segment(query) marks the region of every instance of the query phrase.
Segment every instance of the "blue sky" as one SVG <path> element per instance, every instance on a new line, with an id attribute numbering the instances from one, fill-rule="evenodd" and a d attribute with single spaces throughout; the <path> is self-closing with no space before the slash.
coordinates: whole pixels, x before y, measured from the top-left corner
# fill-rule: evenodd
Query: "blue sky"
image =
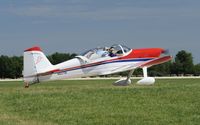
<path id="1" fill-rule="evenodd" d="M 22 55 L 24 49 L 35 45 L 41 46 L 46 54 L 50 54 L 54 52 L 73 52 L 80 53 L 85 50 L 99 46 L 111 45 L 115 43 L 120 43 L 128 46 L 132 48 L 157 47 L 169 48 L 173 55 L 178 51 L 183 49 L 193 53 L 195 63 L 200 62 L 200 1 L 198 0 L 97 0 L 19 0 L 0 0 L 0 55 Z"/>

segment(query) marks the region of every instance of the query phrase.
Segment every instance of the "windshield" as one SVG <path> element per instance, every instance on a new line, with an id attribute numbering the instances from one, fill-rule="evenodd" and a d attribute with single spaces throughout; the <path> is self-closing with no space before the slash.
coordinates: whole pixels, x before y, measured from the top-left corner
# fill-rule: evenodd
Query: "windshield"
<path id="1" fill-rule="evenodd" d="M 103 57 L 104 48 L 96 48 L 89 50 L 81 54 L 83 56 L 84 56 L 89 59 L 94 59 L 98 58 Z"/>
<path id="2" fill-rule="evenodd" d="M 131 49 L 126 46 L 122 45 L 120 46 L 122 46 L 125 53 L 129 52 Z"/>
<path id="3" fill-rule="evenodd" d="M 128 53 L 131 49 L 127 47 L 122 45 L 116 45 L 118 44 L 114 45 L 110 47 L 102 47 L 91 49 L 81 54 L 81 55 L 86 57 L 87 58 L 92 60 L 94 59 L 106 57 L 109 57 L 122 56 L 126 53 Z"/>
<path id="4" fill-rule="evenodd" d="M 114 45 L 110 47 L 114 48 L 114 52 L 117 54 L 124 54 L 130 51 L 131 49 L 123 45 Z"/>

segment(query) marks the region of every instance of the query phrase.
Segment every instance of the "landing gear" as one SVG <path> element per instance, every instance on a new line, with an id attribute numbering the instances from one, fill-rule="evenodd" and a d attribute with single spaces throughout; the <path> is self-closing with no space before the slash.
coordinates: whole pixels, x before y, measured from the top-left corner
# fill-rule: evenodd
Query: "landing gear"
<path id="1" fill-rule="evenodd" d="M 136 84 L 141 85 L 153 85 L 155 82 L 155 78 L 151 77 L 148 77 L 147 71 L 147 67 L 143 67 L 142 70 L 143 68 L 143 78 L 136 83 Z M 131 79 L 130 79 L 134 71 L 135 70 L 131 70 L 128 75 L 127 78 L 123 78 L 113 83 L 113 85 L 118 86 L 126 86 L 131 84 Z"/>
<path id="2" fill-rule="evenodd" d="M 143 74 L 144 78 L 138 81 L 137 84 L 140 85 L 153 85 L 155 82 L 155 78 L 151 77 L 148 77 L 147 71 L 147 67 L 143 67 Z"/>
<path id="3" fill-rule="evenodd" d="M 131 84 L 131 79 L 130 79 L 134 71 L 135 70 L 131 70 L 128 75 L 127 78 L 123 78 L 113 83 L 113 85 L 118 86 L 126 86 L 130 84 Z"/>

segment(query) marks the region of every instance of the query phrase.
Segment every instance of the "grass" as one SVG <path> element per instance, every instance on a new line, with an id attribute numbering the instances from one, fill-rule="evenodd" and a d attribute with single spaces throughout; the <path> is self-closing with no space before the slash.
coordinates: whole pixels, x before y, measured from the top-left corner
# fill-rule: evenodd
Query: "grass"
<path id="1" fill-rule="evenodd" d="M 57 81 L 47 82 L 43 84 L 37 84 L 32 86 L 28 89 L 23 89 L 23 82 L 0 82 L 0 125 L 74 125 L 200 125 L 200 79 L 169 79 L 167 80 L 157 80 L 156 84 L 152 86 L 139 86 L 134 84 L 126 87 L 117 87 L 112 85 L 113 80 L 89 80 L 83 81 L 79 80 L 71 81 Z"/>

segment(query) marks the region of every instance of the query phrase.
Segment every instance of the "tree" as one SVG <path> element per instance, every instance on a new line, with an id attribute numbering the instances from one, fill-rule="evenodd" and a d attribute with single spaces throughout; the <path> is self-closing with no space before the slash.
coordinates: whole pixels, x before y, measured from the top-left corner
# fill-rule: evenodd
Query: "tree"
<path id="1" fill-rule="evenodd" d="M 194 67 L 194 75 L 199 76 L 200 74 L 200 62 L 198 65 L 197 63 Z"/>
<path id="2" fill-rule="evenodd" d="M 22 76 L 22 72 L 23 64 L 22 65 L 23 61 L 23 58 L 21 57 L 13 56 L 15 57 L 1 56 L 0 57 L 0 78 L 18 78 Z"/>
<path id="3" fill-rule="evenodd" d="M 14 56 L 15 57 L 10 57 L 10 58 L 12 62 L 12 71 L 14 74 L 14 78 L 17 78 L 22 77 L 23 63 L 23 58 L 21 55 L 20 57 Z"/>
<path id="4" fill-rule="evenodd" d="M 170 68 L 172 64 L 172 62 L 171 61 L 161 64 L 153 66 L 149 68 L 149 75 L 152 76 L 167 76 L 171 74 L 171 72 Z"/>
<path id="5" fill-rule="evenodd" d="M 48 57 L 48 58 L 53 65 L 54 63 L 54 65 L 68 60 L 73 58 L 77 55 L 73 53 L 74 54 L 64 53 L 59 53 L 57 52 L 49 56 Z"/>
<path id="6" fill-rule="evenodd" d="M 194 73 L 194 69 L 193 58 L 191 53 L 184 51 L 186 50 L 182 50 L 178 52 L 175 58 L 175 62 L 173 63 L 172 70 L 173 73 L 178 75 L 182 74 L 184 75 L 188 74 L 192 74 Z"/>
<path id="7" fill-rule="evenodd" d="M 14 77 L 13 70 L 12 72 L 13 65 L 10 63 L 12 63 L 11 59 L 7 56 L 2 56 L 0 57 L 1 59 L 0 64 L 1 78 L 13 78 Z"/>

